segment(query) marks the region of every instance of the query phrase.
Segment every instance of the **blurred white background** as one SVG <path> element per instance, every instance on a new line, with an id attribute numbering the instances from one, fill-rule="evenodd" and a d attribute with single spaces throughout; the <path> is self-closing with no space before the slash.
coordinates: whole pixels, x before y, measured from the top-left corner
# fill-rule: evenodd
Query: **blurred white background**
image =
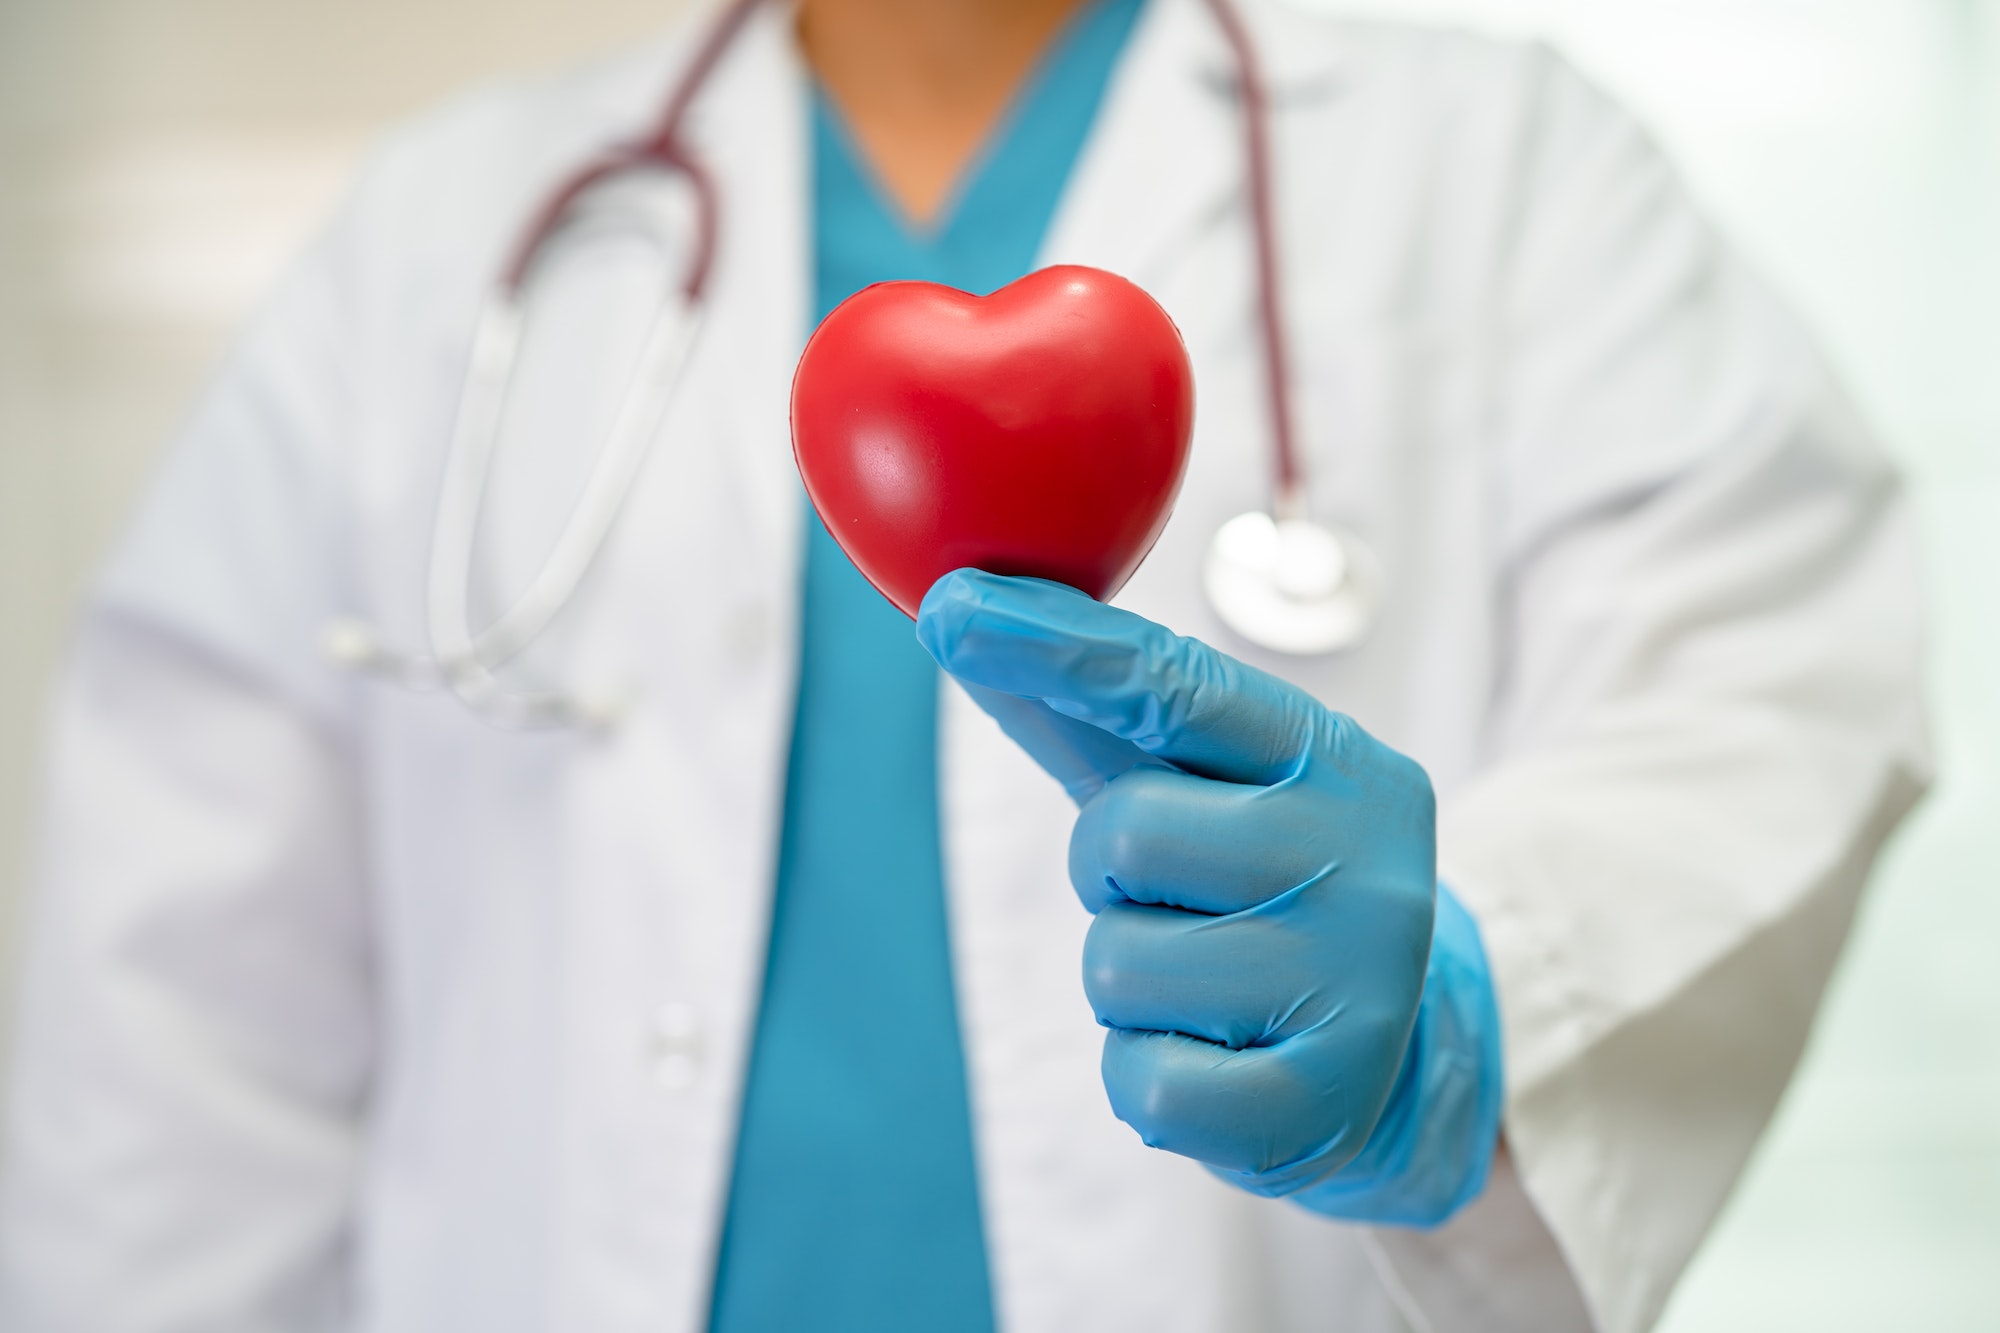
<path id="1" fill-rule="evenodd" d="M 1909 473 L 1929 549 L 1942 784 L 1895 845 L 1878 879 L 1801 1073 L 1742 1187 L 1668 1313 L 1670 1333 L 2000 1330 L 2000 250 L 2000 0 L 1352 0 L 1345 8 L 1545 36 L 1639 109 L 1677 157 L 1712 212 L 1814 322 Z M 18 910 L 42 699 L 79 590 L 230 331 L 330 204 L 366 142 L 385 124 L 475 78 L 546 66 L 661 25 L 682 0 L 289 0 L 0 0 L 0 713 L 0 950 Z"/>

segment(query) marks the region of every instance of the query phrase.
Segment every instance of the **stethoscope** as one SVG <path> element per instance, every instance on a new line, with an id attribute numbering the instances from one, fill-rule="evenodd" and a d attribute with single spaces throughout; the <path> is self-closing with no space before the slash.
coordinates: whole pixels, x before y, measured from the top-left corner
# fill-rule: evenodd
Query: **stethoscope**
<path id="1" fill-rule="evenodd" d="M 432 536 L 426 602 L 428 656 L 393 651 L 366 623 L 343 619 L 328 627 L 326 649 L 341 664 L 419 690 L 446 689 L 487 719 L 511 728 L 563 725 L 597 729 L 617 721 L 626 701 L 614 692 L 516 690 L 498 679 L 496 670 L 531 645 L 568 604 L 607 538 L 665 416 L 697 335 L 717 237 L 720 196 L 712 177 L 681 137 L 687 110 L 760 0 L 730 0 L 684 69 L 651 136 L 587 163 L 550 195 L 524 230 L 479 316 L 443 474 Z M 656 315 L 599 457 L 547 560 L 519 598 L 483 630 L 470 626 L 471 564 L 479 517 L 524 323 L 524 291 L 529 273 L 586 193 L 616 175 L 649 169 L 681 174 L 694 192 L 696 239 L 677 293 Z M 1275 469 L 1272 507 L 1235 516 L 1216 531 L 1201 575 L 1207 600 L 1226 626 L 1252 644 L 1287 655 L 1327 654 L 1355 646 L 1370 630 L 1379 600 L 1377 566 L 1366 545 L 1351 532 L 1308 516 L 1305 482 L 1294 441 L 1286 343 L 1280 307 L 1267 135 L 1268 97 L 1252 46 L 1232 0 L 1205 0 L 1230 45 L 1242 102 L 1256 260 L 1257 299 Z"/>

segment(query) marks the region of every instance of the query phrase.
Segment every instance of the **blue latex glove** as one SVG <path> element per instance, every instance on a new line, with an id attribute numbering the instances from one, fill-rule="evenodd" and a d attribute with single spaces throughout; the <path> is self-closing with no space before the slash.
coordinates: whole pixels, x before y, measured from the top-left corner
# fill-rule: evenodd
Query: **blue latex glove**
<path id="1" fill-rule="evenodd" d="M 930 589 L 916 622 L 919 641 L 1082 806 L 1069 850 L 1071 882 L 1094 918 L 1084 950 L 1085 991 L 1107 1033 L 1102 1072 L 1113 1110 L 1149 1144 L 1196 1159 L 1240 1187 L 1357 1221 L 1434 1226 L 1480 1191 L 1497 1141 L 1501 1086 L 1497 1012 L 1475 925 L 1435 880 L 1434 795 L 1422 769 L 1299 689 L 1149 621 L 1057 584 L 957 570 Z"/>

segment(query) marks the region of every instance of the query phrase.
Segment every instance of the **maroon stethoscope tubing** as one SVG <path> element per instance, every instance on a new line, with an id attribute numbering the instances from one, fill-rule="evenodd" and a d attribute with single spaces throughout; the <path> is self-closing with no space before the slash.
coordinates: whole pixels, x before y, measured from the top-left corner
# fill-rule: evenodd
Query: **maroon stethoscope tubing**
<path id="1" fill-rule="evenodd" d="M 691 308 L 703 299 L 712 265 L 719 222 L 719 192 L 711 174 L 682 140 L 681 130 L 689 107 L 750 15 L 765 0 L 732 0 L 706 34 L 677 83 L 652 134 L 637 143 L 615 148 L 574 173 L 550 194 L 524 230 L 502 272 L 501 285 L 506 294 L 517 296 L 538 251 L 561 225 L 570 209 L 583 194 L 606 179 L 631 170 L 652 167 L 684 175 L 694 191 L 697 211 L 696 243 L 681 283 L 682 293 Z"/>
<path id="2" fill-rule="evenodd" d="M 1290 408 L 1289 369 L 1277 272 L 1277 242 L 1268 138 L 1269 100 L 1256 54 L 1233 0 L 1205 0 L 1232 50 L 1242 108 L 1250 208 L 1254 242 L 1260 336 L 1264 351 L 1266 387 L 1276 467 L 1275 517 L 1281 520 L 1303 517 L 1301 486 Z"/>

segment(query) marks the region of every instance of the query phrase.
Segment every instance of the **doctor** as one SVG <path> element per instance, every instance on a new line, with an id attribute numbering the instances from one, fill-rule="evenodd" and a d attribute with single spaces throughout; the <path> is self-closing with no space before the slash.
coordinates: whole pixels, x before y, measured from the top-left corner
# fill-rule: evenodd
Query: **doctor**
<path id="1" fill-rule="evenodd" d="M 60 695 L 0 1170 L 0 1326 L 28 1330 L 820 1328 L 1638 1330 L 1651 1325 L 1783 1088 L 1874 855 L 1925 780 L 1909 540 L 1893 479 L 1797 328 L 1718 243 L 1635 126 L 1545 52 L 1241 3 L 1266 80 L 1298 441 L 1312 509 L 1366 539 L 1387 594 L 1369 637 L 1344 653 L 1286 656 L 1236 637 L 1200 593 L 1209 534 L 1272 491 L 1239 86 L 1214 6 L 1195 0 L 771 0 L 722 51 L 683 125 L 721 200 L 705 319 L 649 460 L 573 602 L 504 674 L 519 689 L 566 681 L 626 702 L 613 729 L 502 729 L 452 699 L 341 671 L 320 649 L 326 624 L 359 617 L 391 642 L 425 643 L 425 577 L 459 385 L 484 292 L 555 183 L 653 123 L 710 18 L 627 60 L 465 101 L 397 137 L 237 352 L 96 589 Z M 961 571 L 934 587 L 915 630 L 863 584 L 801 504 L 784 418 L 789 374 L 812 319 L 867 281 L 913 275 L 983 291 L 1052 261 L 1109 267 L 1152 291 L 1185 333 L 1202 396 L 1190 476 L 1163 540 L 1113 608 L 1055 587 Z M 702 232 L 686 181 L 631 172 L 595 191 L 528 276 L 529 324 L 473 547 L 472 623 L 488 622 L 534 579 L 590 469 L 653 313 Z M 609 207 L 651 216 L 669 254 L 635 233 L 596 222 Z"/>

